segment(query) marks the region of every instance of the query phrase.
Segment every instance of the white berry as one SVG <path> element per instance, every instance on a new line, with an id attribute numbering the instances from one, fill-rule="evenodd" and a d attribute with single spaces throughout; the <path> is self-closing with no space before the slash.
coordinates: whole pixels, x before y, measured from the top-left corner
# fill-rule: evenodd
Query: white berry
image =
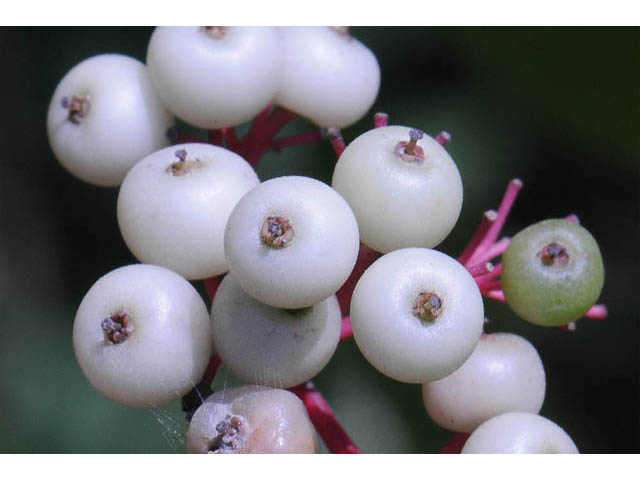
<path id="1" fill-rule="evenodd" d="M 335 351 L 339 340 L 341 328 L 341 311 L 335 295 L 311 307 L 300 310 L 288 310 L 278 309 L 259 302 L 246 294 L 229 274 L 225 277 L 216 294 L 212 308 L 213 339 L 216 352 L 225 364 L 236 376 L 249 383 L 288 388 L 309 380 L 323 369 Z"/>
<path id="2" fill-rule="evenodd" d="M 442 378 L 450 374 L 465 362 L 475 347 L 481 334 L 484 320 L 482 298 L 474 279 L 462 265 L 452 258 L 435 250 L 411 248 L 393 251 L 381 257 L 365 271 L 354 289 L 350 310 L 354 338 L 360 350 L 370 363 L 384 374 L 396 380 L 409 383 L 424 383 Z"/>
<path id="3" fill-rule="evenodd" d="M 462 454 L 476 453 L 487 454 L 491 453 L 510 454 L 541 454 L 545 453 L 566 454 L 574 454 L 579 453 L 575 444 L 569 436 L 560 426 L 544 417 L 532 413 L 518 412 L 511 412 L 499 415 L 488 420 L 479 426 L 471 435 L 462 449 Z"/>
<path id="4" fill-rule="evenodd" d="M 461 210 L 463 195 L 462 181 L 457 167 L 445 149 L 436 141 L 418 130 L 400 126 L 389 126 L 371 130 L 363 134 L 350 143 L 338 160 L 333 174 L 332 185 L 348 201 L 358 220 L 362 242 L 373 249 L 385 253 L 399 248 L 414 247 L 434 247 L 444 240 L 453 228 Z"/>
<path id="5" fill-rule="evenodd" d="M 262 302 L 275 307 L 292 309 L 307 307 L 318 303 L 335 293 L 346 280 L 354 267 L 359 249 L 359 239 L 357 222 L 348 204 L 335 190 L 320 181 L 306 177 L 289 176 L 271 179 L 259 185 L 245 195 L 237 204 L 230 216 L 225 236 L 225 251 L 230 273 L 242 288 L 251 296 Z"/>
<path id="6" fill-rule="evenodd" d="M 117 54 L 104 54 L 89 58 L 78 64 L 65 75 L 56 88 L 50 103 L 47 116 L 47 127 L 50 144 L 56 157 L 67 170 L 84 181 L 101 186 L 116 186 L 120 184 L 131 167 L 145 156 L 156 150 L 168 145 L 167 130 L 174 124 L 174 119 L 153 91 L 147 69 L 143 63 L 133 58 Z"/>
<path id="7" fill-rule="evenodd" d="M 316 453 L 318 448 L 316 435 L 303 404 L 294 394 L 286 390 L 272 389 L 256 386 L 245 386 L 220 391 L 208 397 L 195 413 L 192 419 L 187 433 L 186 448 L 187 453 L 308 453 Z"/>
<path id="8" fill-rule="evenodd" d="M 544 401 L 546 384 L 543 364 L 535 348 L 525 338 L 509 333 L 482 334 L 472 354 L 464 364 L 450 375 L 442 379 L 424 384 L 422 390 L 425 407 L 431 419 L 443 428 L 460 432 L 472 432 L 478 425 L 498 414 L 515 411 L 538 413 Z"/>
<path id="9" fill-rule="evenodd" d="M 118 220 L 123 239 L 131 251 L 141 262 L 159 265 L 169 268 L 189 279 L 201 279 L 224 273 L 227 269 L 224 253 L 224 232 L 229 215 L 241 197 L 259 183 L 259 179 L 249 164 L 238 155 L 221 147 L 205 144 L 183 144 L 165 148 L 146 157 L 133 168 L 125 178 L 118 196 Z"/>
<path id="10" fill-rule="evenodd" d="M 210 323 L 206 306 L 196 290 L 184 279 L 172 271 L 157 266 L 137 264 L 119 268 L 100 278 L 83 298 L 76 315 L 73 330 L 73 343 L 77 360 L 86 377 L 96 389 L 115 402 L 132 407 L 151 407 L 165 404 L 175 400 L 189 391 L 200 379 L 207 365 L 211 350 Z"/>
<path id="11" fill-rule="evenodd" d="M 380 86 L 380 69 L 375 56 L 367 47 L 344 31 L 333 27 L 283 27 L 281 31 L 284 54 L 284 65 L 281 85 L 276 98 L 277 103 L 295 112 L 322 127 L 345 127 L 354 123 L 364 116 L 375 100 Z"/>
<path id="12" fill-rule="evenodd" d="M 159 95 L 173 113 L 190 124 L 207 129 L 234 126 L 249 120 L 272 101 L 280 84 L 282 65 L 280 42 L 276 27 L 157 27 L 152 36 L 147 51 L 147 63 L 154 86 Z"/>

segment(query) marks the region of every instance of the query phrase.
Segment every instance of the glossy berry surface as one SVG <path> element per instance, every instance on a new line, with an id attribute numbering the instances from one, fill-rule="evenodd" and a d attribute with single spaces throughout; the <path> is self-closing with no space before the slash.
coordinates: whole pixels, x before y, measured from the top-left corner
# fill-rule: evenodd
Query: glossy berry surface
<path id="1" fill-rule="evenodd" d="M 281 83 L 276 98 L 277 103 L 322 127 L 346 127 L 354 123 L 364 116 L 375 100 L 380 86 L 380 68 L 374 54 L 364 45 L 340 27 L 285 27 L 280 29 L 281 42 L 283 53 L 283 66 Z"/>
<path id="2" fill-rule="evenodd" d="M 472 353 L 480 337 L 484 320 L 483 302 L 477 285 L 465 268 L 454 259 L 440 252 L 428 249 L 411 248 L 397 250 L 385 255 L 372 264 L 364 273 L 356 285 L 351 302 L 351 322 L 355 341 L 366 359 L 379 371 L 396 380 L 408 383 L 424 383 L 445 377 L 462 365 Z"/>
<path id="3" fill-rule="evenodd" d="M 241 197 L 259 183 L 257 175 L 247 162 L 238 155 L 218 146 L 194 143 L 177 145 L 160 150 L 146 157 L 133 167 L 126 177 L 119 192 L 117 207 L 118 224 L 124 241 L 139 261 L 166 267 L 189 279 L 201 279 L 221 274 L 228 270 L 224 254 L 224 232 L 229 215 Z"/>
<path id="4" fill-rule="evenodd" d="M 337 162 L 333 175 L 332 185 L 349 203 L 357 218 L 362 242 L 374 250 L 384 253 L 400 248 L 415 247 L 435 247 L 451 232 L 458 218 L 462 205 L 463 191 L 461 178 L 457 167 L 445 149 L 432 138 L 408 127 L 389 126 L 373 129 L 361 135 L 349 144 Z M 413 155 L 405 152 L 412 135 L 416 136 Z"/>
<path id="5" fill-rule="evenodd" d="M 154 87 L 169 109 L 186 122 L 202 128 L 217 128 L 234 126 L 249 120 L 272 101 L 280 84 L 281 72 L 281 52 L 278 33 L 274 27 L 165 27 L 157 27 L 150 40 L 147 55 L 147 63 Z"/>
<path id="6" fill-rule="evenodd" d="M 212 307 L 212 331 L 215 350 L 227 367 L 237 376 L 246 382 L 283 388 L 291 387 L 309 380 L 322 370 L 329 361 L 338 344 L 341 328 L 341 312 L 335 294 L 313 306 L 299 310 L 278 309 L 259 302 L 244 292 L 229 273 L 222 282 L 216 294 Z"/>
<path id="7" fill-rule="evenodd" d="M 65 75 L 56 88 L 50 103 L 47 116 L 47 129 L 50 145 L 59 162 L 70 172 L 83 181 L 102 186 L 116 186 L 121 183 L 129 169 L 145 156 L 169 144 L 166 132 L 174 123 L 173 115 L 166 109 L 153 89 L 146 66 L 137 59 L 119 54 L 103 54 L 86 59 L 75 66 Z"/>
<path id="8" fill-rule="evenodd" d="M 211 351 L 209 316 L 205 304 L 197 292 L 185 279 L 165 268 L 151 265 L 135 264 L 116 269 L 100 278 L 85 295 L 78 309 L 73 326 L 73 343 L 77 361 L 86 377 L 97 390 L 117 403 L 133 407 L 154 407 L 174 401 L 189 391 L 200 379 L 206 367 Z"/>
<path id="9" fill-rule="evenodd" d="M 347 279 L 355 264 L 359 248 L 358 226 L 354 214 L 345 200 L 333 189 L 320 181 L 307 177 L 289 176 L 275 178 L 262 183 L 246 194 L 238 203 L 230 215 L 225 234 L 225 253 L 230 272 L 241 287 L 251 296 L 262 302 L 275 307 L 292 309 L 308 307 L 322 301 L 337 291 Z"/>
<path id="10" fill-rule="evenodd" d="M 581 318 L 598 299 L 604 282 L 604 266 L 598 245 L 589 232 L 582 226 L 560 219 L 550 219 L 531 225 L 513 237 L 502 258 L 503 269 L 502 284 L 507 303 L 519 316 L 532 323 L 544 326 L 556 326 L 566 324 Z"/>
<path id="11" fill-rule="evenodd" d="M 316 453 L 317 447 L 316 435 L 303 404 L 294 394 L 286 390 L 272 389 L 253 385 L 223 390 L 208 397 L 195 413 L 191 421 L 186 439 L 186 453 Z"/>
<path id="12" fill-rule="evenodd" d="M 520 336 L 508 333 L 482 334 L 472 354 L 463 365 L 450 375 L 440 380 L 424 384 L 422 389 L 424 405 L 431 419 L 442 427 L 453 431 L 470 433 L 483 422 L 496 415 L 512 411 L 539 412 L 545 398 L 546 382 L 544 367 L 538 353 L 531 343 Z"/>
<path id="13" fill-rule="evenodd" d="M 563 429 L 551 420 L 536 414 L 520 412 L 510 412 L 493 417 L 482 424 L 473 432 L 465 444 L 461 453 L 466 454 L 474 453 L 483 454 L 574 454 L 579 453 L 575 443 Z"/>

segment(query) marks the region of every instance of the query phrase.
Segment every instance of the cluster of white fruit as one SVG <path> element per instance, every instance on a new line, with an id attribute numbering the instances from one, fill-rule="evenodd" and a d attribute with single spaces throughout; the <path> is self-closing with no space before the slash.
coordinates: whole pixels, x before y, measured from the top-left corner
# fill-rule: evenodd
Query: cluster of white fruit
<path id="1" fill-rule="evenodd" d="M 374 54 L 342 28 L 298 27 L 158 27 L 149 43 L 146 65 L 132 58 L 116 54 L 101 55 L 85 60 L 70 71 L 56 88 L 49 108 L 47 124 L 50 142 L 56 156 L 69 171 L 84 181 L 105 186 L 118 186 L 130 168 L 142 158 L 168 144 L 166 131 L 174 122 L 174 115 L 192 125 L 207 129 L 236 126 L 251 119 L 273 101 L 323 127 L 343 127 L 353 124 L 367 112 L 376 98 L 380 82 L 380 70 Z"/>
<path id="2" fill-rule="evenodd" d="M 126 245 L 143 264 L 122 267 L 100 278 L 81 301 L 72 334 L 78 362 L 92 385 L 115 402 L 137 407 L 159 406 L 183 396 L 201 380 L 213 349 L 230 370 L 252 386 L 220 392 L 209 397 L 193 416 L 187 439 L 188 452 L 315 452 L 319 444 L 302 403 L 285 389 L 312 379 L 329 362 L 339 342 L 342 317 L 336 294 L 354 269 L 361 243 L 383 254 L 359 279 L 349 308 L 354 338 L 370 364 L 397 381 L 423 384 L 424 404 L 434 422 L 453 431 L 474 432 L 464 451 L 578 451 L 560 428 L 537 416 L 545 395 L 545 374 L 538 354 L 528 341 L 510 334 L 483 335 L 484 310 L 480 291 L 472 275 L 457 261 L 432 249 L 446 237 L 456 223 L 462 204 L 462 184 L 457 167 L 440 142 L 414 129 L 396 126 L 372 129 L 351 143 L 340 157 L 330 186 L 307 177 L 280 177 L 262 183 L 244 158 L 219 146 L 194 143 L 167 146 L 166 130 L 173 124 L 173 114 L 194 126 L 210 129 L 231 127 L 249 120 L 273 101 L 323 127 L 342 127 L 359 120 L 372 105 L 379 87 L 379 68 L 373 53 L 340 28 L 166 27 L 156 29 L 149 44 L 147 65 L 120 55 L 102 55 L 84 61 L 69 72 L 56 89 L 49 109 L 48 130 L 54 153 L 73 174 L 96 185 L 121 185 L 117 209 L 119 226 Z M 210 317 L 202 299 L 188 281 L 226 274 L 214 298 Z M 515 435 L 516 423 L 530 433 Z"/>

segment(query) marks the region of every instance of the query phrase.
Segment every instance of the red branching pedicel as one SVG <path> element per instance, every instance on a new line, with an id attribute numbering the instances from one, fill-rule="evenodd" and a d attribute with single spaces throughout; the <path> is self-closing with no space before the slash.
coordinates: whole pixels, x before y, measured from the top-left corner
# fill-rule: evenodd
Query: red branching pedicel
<path id="1" fill-rule="evenodd" d="M 349 277 L 340 289 L 336 293 L 340 306 L 341 310 L 343 316 L 348 314 L 353 291 L 359 279 L 367 268 L 377 259 L 382 255 L 361 243 L 356 263 Z"/>
<path id="2" fill-rule="evenodd" d="M 255 168 L 263 155 L 270 151 L 277 151 L 287 147 L 319 142 L 322 138 L 320 130 L 279 138 L 275 138 L 284 127 L 292 121 L 298 118 L 296 114 L 281 107 L 274 107 L 270 105 L 263 109 L 253 120 L 249 131 L 244 138 L 239 138 L 234 127 L 227 127 L 219 129 L 212 129 L 207 132 L 207 141 L 197 136 L 182 132 L 178 132 L 175 136 L 175 143 L 185 143 L 189 142 L 208 143 L 226 148 L 238 154 L 244 158 Z"/>
<path id="3" fill-rule="evenodd" d="M 505 297 L 499 277 L 502 272 L 502 267 L 500 263 L 494 265 L 487 271 L 483 271 L 490 261 L 503 254 L 506 250 L 510 241 L 510 237 L 504 237 L 498 240 L 499 235 L 518 194 L 523 185 L 521 179 L 513 179 L 509 184 L 497 212 L 491 209 L 484 213 L 482 220 L 471 240 L 458 259 L 472 275 L 478 285 L 483 296 L 505 303 Z M 606 318 L 607 312 L 606 306 L 598 304 L 593 306 L 586 312 L 585 317 L 602 320 Z M 567 325 L 557 328 L 566 332 L 574 332 L 577 325 L 573 322 Z M 579 223 L 579 219 L 574 213 L 566 217 L 567 222 Z"/>
<path id="4" fill-rule="evenodd" d="M 438 453 L 443 454 L 460 454 L 462 449 L 470 435 L 466 433 L 455 433 L 452 437 L 447 444 L 440 449 Z"/>
<path id="5" fill-rule="evenodd" d="M 214 354 L 211 357 L 202 378 L 202 382 L 208 384 L 206 385 L 211 385 L 214 379 L 218 369 L 222 364 L 222 362 L 219 356 Z"/>
<path id="6" fill-rule="evenodd" d="M 312 423 L 324 441 L 328 449 L 331 453 L 352 454 L 357 454 L 362 453 L 352 441 L 344 429 L 340 424 L 329 405 L 324 398 L 315 388 L 312 382 L 308 382 L 289 389 L 294 393 L 302 400 L 308 412 Z"/>
<path id="7" fill-rule="evenodd" d="M 353 336 L 353 332 L 351 324 L 350 316 L 344 316 L 342 319 L 341 329 L 340 340 L 341 341 L 351 338 Z"/>
<path id="8" fill-rule="evenodd" d="M 374 128 L 378 128 L 382 127 L 387 126 L 389 121 L 389 117 L 387 113 L 379 112 L 374 115 Z"/>

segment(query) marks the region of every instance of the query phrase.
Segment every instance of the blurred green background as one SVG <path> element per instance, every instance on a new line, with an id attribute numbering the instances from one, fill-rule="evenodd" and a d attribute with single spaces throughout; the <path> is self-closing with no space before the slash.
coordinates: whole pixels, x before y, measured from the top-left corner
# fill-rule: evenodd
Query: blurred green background
<path id="1" fill-rule="evenodd" d="M 459 223 L 440 249 L 454 256 L 462 250 L 484 210 L 496 207 L 509 180 L 520 176 L 526 183 L 504 231 L 511 235 L 532 222 L 575 212 L 599 241 L 605 262 L 606 280 L 601 299 L 611 312 L 607 321 L 583 320 L 574 335 L 530 325 L 518 319 L 505 305 L 486 300 L 487 331 L 510 331 L 526 336 L 538 349 L 547 372 L 547 396 L 541 413 L 565 427 L 583 453 L 640 452 L 638 260 L 640 63 L 638 28 L 355 28 L 351 31 L 377 54 L 382 70 L 382 87 L 374 111 L 389 112 L 392 123 L 418 127 L 433 135 L 444 129 L 452 133 L 453 141 L 447 148 L 461 169 L 466 197 Z M 110 270 L 135 261 L 122 242 L 116 220 L 117 190 L 94 187 L 76 180 L 58 165 L 47 144 L 44 118 L 53 89 L 67 70 L 90 55 L 117 51 L 144 60 L 151 28 L 0 28 L 1 99 L 4 113 L 0 134 L 0 452 L 183 452 L 186 425 L 177 403 L 154 411 L 118 407 L 93 390 L 75 363 L 70 331 L 77 305 L 95 280 Z M 366 363 L 351 340 L 344 342 L 316 382 L 357 444 L 367 453 L 436 452 L 451 435 L 430 422 L 421 403 L 420 386 L 397 383 L 382 376 Z M 289 173 L 312 175 L 329 182 L 336 157 L 326 143 L 269 154 L 258 169 L 262 179 Z M 348 141 L 372 126 L 371 116 L 343 132 Z M 224 369 L 215 381 L 220 387 L 234 382 Z M 290 132 L 311 129 L 302 119 L 289 127 Z"/>

